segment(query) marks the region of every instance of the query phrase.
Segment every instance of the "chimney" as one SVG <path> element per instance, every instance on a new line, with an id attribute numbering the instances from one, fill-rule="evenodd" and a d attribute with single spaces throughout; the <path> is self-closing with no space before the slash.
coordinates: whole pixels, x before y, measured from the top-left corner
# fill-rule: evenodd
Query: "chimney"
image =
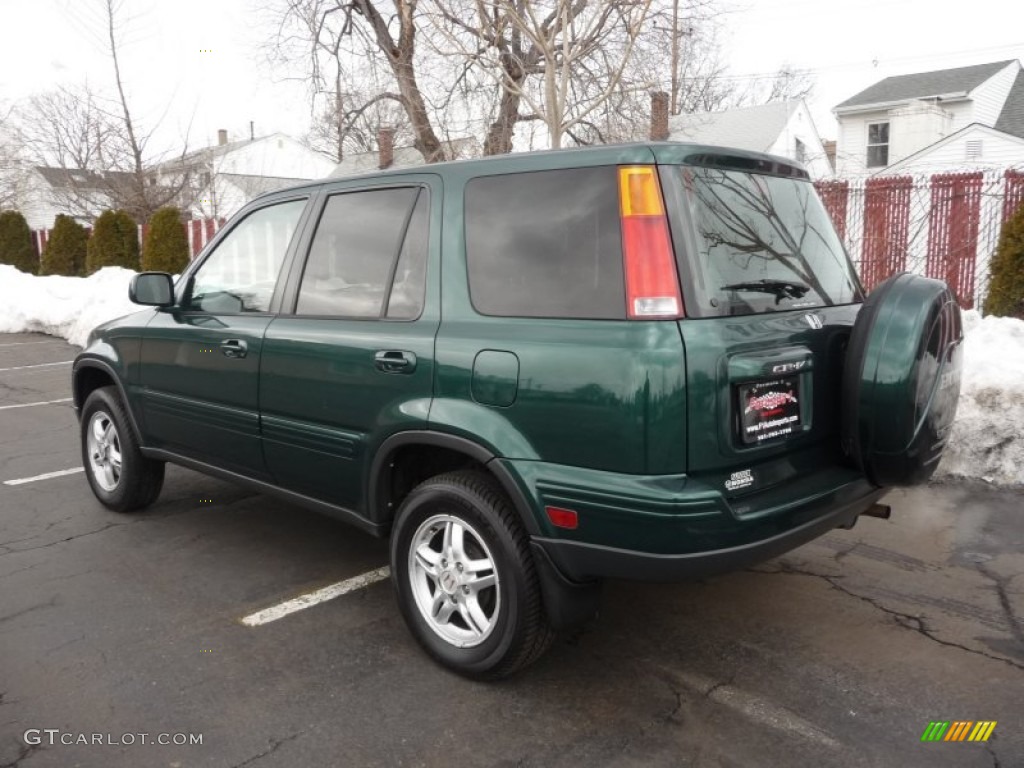
<path id="1" fill-rule="evenodd" d="M 668 123 L 669 115 L 669 95 L 664 91 L 653 91 L 651 94 L 651 116 L 650 139 L 653 141 L 666 141 L 669 137 L 669 127 Z"/>
<path id="2" fill-rule="evenodd" d="M 228 133 L 226 129 L 219 129 L 217 133 L 218 137 L 218 145 L 226 145 L 228 142 Z"/>
<path id="3" fill-rule="evenodd" d="M 388 168 L 394 163 L 394 129 L 389 127 L 379 127 L 378 132 L 379 168 L 383 170 Z"/>

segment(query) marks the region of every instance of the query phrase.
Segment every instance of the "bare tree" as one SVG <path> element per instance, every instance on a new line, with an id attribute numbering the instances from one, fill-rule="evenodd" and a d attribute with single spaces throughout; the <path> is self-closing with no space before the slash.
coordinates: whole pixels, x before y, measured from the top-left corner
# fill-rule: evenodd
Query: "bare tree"
<path id="1" fill-rule="evenodd" d="M 480 0 L 433 0 L 429 14 L 448 46 L 441 53 L 458 54 L 502 86 L 502 104 L 498 111 L 497 131 L 508 133 L 508 124 L 514 120 L 533 119 L 545 123 L 551 148 L 559 148 L 578 126 L 596 127 L 592 118 L 618 90 L 647 15 L 652 0 L 492 0 L 486 4 Z M 527 115 L 519 115 L 517 100 L 528 107 Z"/>
<path id="2" fill-rule="evenodd" d="M 309 131 L 304 138 L 307 145 L 339 162 L 348 154 L 375 151 L 381 128 L 388 128 L 394 130 L 394 140 L 398 145 L 412 144 L 414 140 L 400 100 L 388 98 L 375 98 L 357 85 L 348 90 L 344 90 L 337 94 L 329 94 L 323 107 L 315 114 Z"/>
<path id="3" fill-rule="evenodd" d="M 811 98 L 815 87 L 815 81 L 812 75 L 805 71 L 795 69 L 784 63 L 770 81 L 764 101 L 769 102 Z"/>
<path id="4" fill-rule="evenodd" d="M 356 151 L 375 146 L 378 127 L 386 126 L 408 136 L 427 162 L 446 159 L 445 130 L 438 126 L 438 106 L 443 109 L 451 89 L 442 88 L 438 94 L 428 94 L 422 83 L 421 65 L 433 65 L 420 54 L 418 47 L 420 33 L 417 0 L 276 0 L 272 10 L 278 30 L 270 46 L 272 60 L 292 66 L 310 83 L 314 114 L 313 144 L 328 150 L 330 155 L 340 160 L 348 147 Z M 444 73 L 433 80 L 442 83 L 447 79 Z"/>
<path id="5" fill-rule="evenodd" d="M 468 133 L 483 137 L 484 154 L 510 153 L 518 126 L 527 126 L 526 135 L 543 125 L 549 147 L 620 141 L 645 135 L 649 91 L 671 79 L 673 112 L 715 110 L 735 93 L 736 82 L 726 78 L 719 47 L 717 0 L 269 0 L 278 28 L 271 46 L 275 63 L 297 68 L 292 73 L 309 83 L 313 105 L 313 125 L 308 142 L 338 160 L 347 152 L 374 148 L 378 127 L 387 126 L 408 137 L 428 162 L 448 155 L 447 138 Z"/>
<path id="6" fill-rule="evenodd" d="M 669 75 L 669 113 L 673 115 L 697 112 L 715 111 L 728 101 L 735 87 L 727 78 L 727 68 L 722 57 L 720 39 L 720 10 L 713 0 L 659 0 L 652 8 L 650 29 L 645 32 L 643 56 L 638 58 L 638 64 L 662 71 L 667 68 Z"/>
<path id="7" fill-rule="evenodd" d="M 745 89 L 738 91 L 735 100 L 735 105 L 742 106 L 810 98 L 813 93 L 815 85 L 814 77 L 809 72 L 797 69 L 788 64 L 784 64 L 772 75 L 756 75 L 751 77 Z"/>
<path id="8" fill-rule="evenodd" d="M 112 205 L 120 206 L 120 195 L 124 182 L 120 175 L 110 175 L 105 158 L 112 153 L 118 141 L 119 124 L 109 111 L 110 104 L 105 102 L 87 82 L 75 87 L 61 86 L 56 90 L 31 96 L 17 109 L 17 136 L 31 163 L 47 170 L 47 181 L 51 183 L 53 202 L 72 215 L 81 218 L 91 218 Z"/>
<path id="9" fill-rule="evenodd" d="M 11 119 L 12 113 L 11 108 L 0 105 L 0 210 L 16 208 L 27 170 L 23 148 L 18 138 Z"/>
<path id="10" fill-rule="evenodd" d="M 653 0 L 643 30 L 634 45 L 632 56 L 625 65 L 618 88 L 591 119 L 592 125 L 583 124 L 572 133 L 577 143 L 625 141 L 645 139 L 649 132 L 650 90 L 668 90 L 670 115 L 716 111 L 730 104 L 737 91 L 736 82 L 728 76 L 720 45 L 721 11 L 714 0 Z"/>
<path id="11" fill-rule="evenodd" d="M 112 145 L 118 130 L 117 123 L 108 113 L 90 84 L 84 83 L 74 88 L 62 86 L 55 90 L 30 97 L 20 111 L 21 115 L 19 135 L 27 149 L 40 163 L 52 163 L 66 169 L 93 169 L 99 166 L 105 147 Z"/>
<path id="12" fill-rule="evenodd" d="M 62 169 L 64 180 L 55 193 L 59 202 L 78 216 L 93 217 L 106 208 L 121 208 L 141 222 L 162 206 L 172 203 L 184 207 L 191 205 L 190 169 L 183 161 L 188 145 L 172 160 L 151 151 L 150 142 L 158 124 L 147 130 L 141 126 L 131 107 L 121 61 L 119 16 L 122 12 L 122 0 L 94 0 L 96 4 L 88 7 L 96 13 L 89 21 L 97 38 L 104 41 L 112 61 L 113 95 L 108 98 L 97 92 L 88 82 L 74 87 L 65 87 L 30 98 L 19 108 L 18 123 L 19 136 L 35 164 Z"/>

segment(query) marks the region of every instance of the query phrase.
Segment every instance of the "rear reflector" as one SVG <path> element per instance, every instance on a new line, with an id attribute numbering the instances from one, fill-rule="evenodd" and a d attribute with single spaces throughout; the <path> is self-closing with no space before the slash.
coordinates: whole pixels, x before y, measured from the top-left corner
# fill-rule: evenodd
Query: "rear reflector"
<path id="1" fill-rule="evenodd" d="M 545 511 L 548 518 L 553 525 L 560 528 L 571 529 L 576 529 L 578 526 L 578 517 L 575 511 L 556 507 L 546 506 Z"/>
<path id="2" fill-rule="evenodd" d="M 683 316 L 683 308 L 672 244 L 656 171 L 653 166 L 631 166 L 619 168 L 620 213 L 621 218 L 628 317 L 641 319 L 654 317 L 671 318 Z"/>

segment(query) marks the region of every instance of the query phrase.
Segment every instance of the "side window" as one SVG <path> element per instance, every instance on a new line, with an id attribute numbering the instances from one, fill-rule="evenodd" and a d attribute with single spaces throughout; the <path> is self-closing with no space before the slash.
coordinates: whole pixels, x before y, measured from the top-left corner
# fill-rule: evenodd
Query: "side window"
<path id="1" fill-rule="evenodd" d="M 392 319 L 412 320 L 419 317 L 423 308 L 429 240 L 429 195 L 425 189 L 419 195 L 406 234 L 395 272 L 393 283 L 385 316 Z"/>
<path id="2" fill-rule="evenodd" d="M 407 187 L 343 193 L 331 196 L 327 202 L 312 243 L 300 286 L 296 313 L 301 314 L 364 318 L 382 316 L 390 285 L 401 278 L 397 273 L 400 248 L 420 189 Z M 394 308 L 401 312 L 401 301 Z"/>
<path id="3" fill-rule="evenodd" d="M 297 200 L 266 207 L 251 213 L 231 231 L 199 268 L 192 279 L 191 289 L 184 308 L 220 314 L 268 311 L 271 299 L 286 252 L 307 201 Z"/>
<path id="4" fill-rule="evenodd" d="M 624 282 L 616 167 L 598 167 L 482 177 L 471 180 L 465 188 L 466 240 L 468 270 L 471 299 L 477 311 L 487 315 L 532 317 L 617 319 L 625 317 Z"/>

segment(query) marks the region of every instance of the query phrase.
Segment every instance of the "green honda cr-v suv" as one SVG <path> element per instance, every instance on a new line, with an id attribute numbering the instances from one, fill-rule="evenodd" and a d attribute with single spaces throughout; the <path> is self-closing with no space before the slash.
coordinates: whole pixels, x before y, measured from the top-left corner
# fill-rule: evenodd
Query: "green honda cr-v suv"
<path id="1" fill-rule="evenodd" d="M 962 331 L 957 303 L 945 283 L 909 274 L 893 276 L 865 299 L 853 268 L 803 168 L 777 157 L 688 144 L 654 143 L 515 155 L 314 183 L 262 196 L 238 213 L 178 280 L 153 272 L 135 277 L 130 296 L 148 309 L 98 327 L 73 366 L 73 385 L 87 479 L 100 502 L 116 511 L 140 510 L 157 499 L 168 460 L 328 513 L 390 541 L 392 576 L 404 620 L 430 656 L 465 675 L 499 678 L 533 661 L 549 646 L 554 633 L 594 614 L 602 579 L 670 580 L 734 569 L 784 552 L 863 514 L 887 515 L 879 500 L 889 486 L 921 483 L 935 470 L 954 418 L 960 381 Z"/>

